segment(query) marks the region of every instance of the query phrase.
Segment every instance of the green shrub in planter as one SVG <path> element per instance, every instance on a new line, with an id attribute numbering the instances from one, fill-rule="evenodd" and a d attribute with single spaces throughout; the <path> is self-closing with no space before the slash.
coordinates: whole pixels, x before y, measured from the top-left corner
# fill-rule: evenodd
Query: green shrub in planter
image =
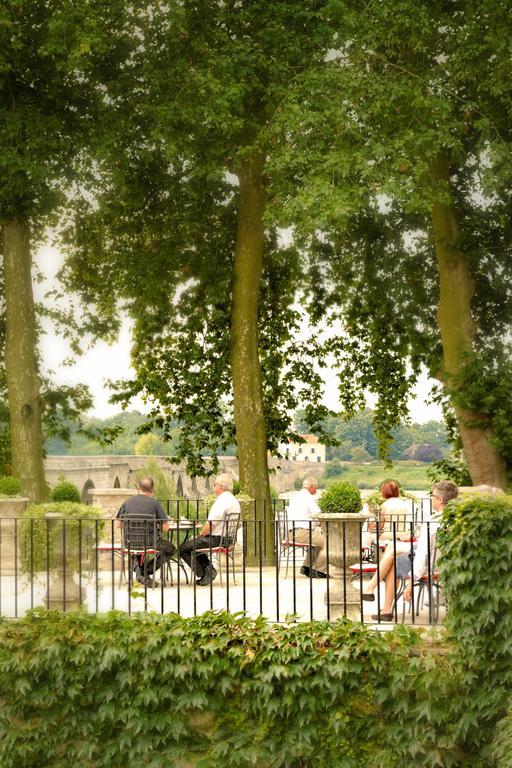
<path id="1" fill-rule="evenodd" d="M 16 478 L 12 476 L 4 476 L 0 478 L 0 496 L 4 496 L 11 497 L 17 496 L 21 494 L 21 486 L 20 481 Z"/>
<path id="2" fill-rule="evenodd" d="M 86 562 L 92 544 L 96 539 L 96 531 L 100 537 L 105 522 L 102 518 L 104 510 L 88 505 L 68 501 L 29 505 L 20 523 L 21 565 L 25 572 L 46 570 L 48 562 L 51 569 L 56 566 L 56 552 L 61 556 L 65 549 L 65 564 L 71 570 L 78 571 L 80 560 L 80 539 L 82 544 L 82 562 Z"/>
<path id="3" fill-rule="evenodd" d="M 63 479 L 51 490 L 51 499 L 55 502 L 63 502 L 67 501 L 79 503 L 82 502 L 78 488 L 72 483 Z"/>
<path id="4" fill-rule="evenodd" d="M 347 481 L 340 481 L 329 486 L 322 494 L 318 502 L 320 508 L 323 513 L 338 514 L 347 513 L 352 514 L 360 512 L 362 508 L 362 501 L 359 489 L 353 484 Z"/>

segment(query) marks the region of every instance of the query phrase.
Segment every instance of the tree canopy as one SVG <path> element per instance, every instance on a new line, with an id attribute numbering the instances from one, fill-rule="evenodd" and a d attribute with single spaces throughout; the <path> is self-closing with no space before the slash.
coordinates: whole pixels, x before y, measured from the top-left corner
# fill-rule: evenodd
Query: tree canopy
<path id="1" fill-rule="evenodd" d="M 418 4 L 410 0 L 391 0 L 363 5 L 353 0 L 262 1 L 187 0 L 74 4 L 18 1 L 1 9 L 0 89 L 3 94 L 0 162 L 7 180 L 0 197 L 7 327 L 32 331 L 24 348 L 33 351 L 17 368 L 29 372 L 22 400 L 9 399 L 11 425 L 21 412 L 33 419 L 35 442 L 42 411 L 30 283 L 30 243 L 59 212 L 66 263 L 61 276 L 65 290 L 78 290 L 85 304 L 80 331 L 112 338 L 122 309 L 134 318 L 133 380 L 118 384 L 116 399 L 124 404 L 140 393 L 151 407 L 150 421 L 167 439 L 179 422 L 175 459 L 187 458 L 192 474 L 204 472 L 201 455 L 219 453 L 236 441 L 243 488 L 259 499 L 269 495 L 267 453 L 293 432 L 292 411 L 304 404 L 308 430 L 321 430 L 326 418 L 317 366 L 334 364 L 339 372 L 341 402 L 347 416 L 363 408 L 367 390 L 378 394 L 373 428 L 381 456 L 388 456 L 397 425 L 406 417 L 408 395 L 421 368 L 437 378 L 451 436 L 463 447 L 473 481 L 505 486 L 512 461 L 510 338 L 512 307 L 510 242 L 511 152 L 510 22 L 507 5 L 485 0 Z M 11 311 L 18 265 L 23 264 L 24 316 Z M 16 331 L 5 335 L 7 385 L 16 365 Z M 313 330 L 301 340 L 301 323 L 307 314 Z M 329 323 L 328 340 L 315 331 Z"/>
<path id="2" fill-rule="evenodd" d="M 94 204 L 81 206 L 78 221 L 68 232 L 67 285 L 80 290 L 83 296 L 94 301 L 99 314 L 112 315 L 112 292 L 124 301 L 135 320 L 134 365 L 137 377 L 123 386 L 121 401 L 140 391 L 154 406 L 151 415 L 155 424 L 165 430 L 170 417 L 182 426 L 175 458 L 187 458 L 194 474 L 205 471 L 200 455 L 224 449 L 236 438 L 243 486 L 259 499 L 268 495 L 267 448 L 274 449 L 291 427 L 291 411 L 299 403 L 297 380 L 302 382 L 304 400 L 318 401 L 321 384 L 306 355 L 315 344 L 301 345 L 293 337 L 301 318 L 293 304 L 302 266 L 297 249 L 283 244 L 273 226 L 265 225 L 270 185 L 266 156 L 273 151 L 268 127 L 305 70 L 323 65 L 331 33 L 320 11 L 325 3 L 231 3 L 189 1 L 173 4 L 147 4 L 138 21 L 144 43 L 112 94 L 113 110 L 108 157 L 99 165 Z"/>
<path id="3" fill-rule="evenodd" d="M 342 401 L 349 412 L 361 403 L 365 389 L 379 394 L 375 426 L 384 448 L 391 435 L 391 428 L 405 412 L 408 393 L 422 365 L 438 380 L 474 481 L 504 486 L 511 463 L 509 354 L 512 299 L 510 239 L 510 82 L 504 75 L 511 21 L 504 5 L 478 0 L 473 2 L 417 4 L 400 0 L 368 5 L 334 0 L 328 6 L 339 30 L 326 71 L 310 80 L 310 92 L 296 93 L 296 120 L 282 134 L 294 181 L 282 196 L 282 219 L 292 225 L 311 254 L 310 269 L 314 316 L 325 315 L 327 306 L 333 328 L 341 330 L 329 344 L 339 363 Z M 308 165 L 300 160 L 307 153 Z"/>

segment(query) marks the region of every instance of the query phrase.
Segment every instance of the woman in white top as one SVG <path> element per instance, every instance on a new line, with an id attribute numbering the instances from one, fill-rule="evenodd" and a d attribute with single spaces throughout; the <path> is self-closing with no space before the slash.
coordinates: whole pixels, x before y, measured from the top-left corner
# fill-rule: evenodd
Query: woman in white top
<path id="1" fill-rule="evenodd" d="M 380 506 L 378 521 L 369 522 L 365 531 L 363 529 L 362 540 L 363 547 L 369 547 L 376 542 L 377 536 L 377 525 L 379 524 L 380 537 L 379 542 L 384 543 L 389 537 L 384 535 L 385 522 L 389 520 L 392 523 L 394 519 L 399 521 L 396 530 L 398 551 L 402 552 L 407 551 L 406 546 L 403 542 L 398 541 L 399 538 L 409 538 L 410 534 L 405 537 L 405 520 L 411 511 L 410 502 L 400 496 L 400 488 L 398 483 L 393 480 L 385 480 L 381 486 L 380 491 L 383 501 Z M 368 505 L 364 505 L 363 510 L 369 511 Z"/>

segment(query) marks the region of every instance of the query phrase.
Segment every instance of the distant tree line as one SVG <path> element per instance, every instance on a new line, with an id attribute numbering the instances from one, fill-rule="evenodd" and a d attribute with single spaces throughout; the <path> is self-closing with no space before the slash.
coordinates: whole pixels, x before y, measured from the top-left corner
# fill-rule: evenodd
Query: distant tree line
<path id="1" fill-rule="evenodd" d="M 378 458 L 378 442 L 374 426 L 374 412 L 370 409 L 364 409 L 351 418 L 346 420 L 339 416 L 330 415 L 323 420 L 322 425 L 323 431 L 337 443 L 327 446 L 326 460 L 338 459 L 344 461 L 370 461 Z M 393 440 L 390 451 L 390 459 L 412 458 L 429 461 L 440 458 L 448 448 L 446 428 L 443 422 L 432 420 L 423 424 L 415 423 L 401 424 L 392 430 Z M 307 424 L 303 411 L 296 411 L 296 428 L 299 433 L 307 433 Z M 404 452 L 415 447 L 410 456 L 405 456 Z"/>
<path id="2" fill-rule="evenodd" d="M 86 434 L 70 423 L 70 442 L 55 436 L 47 438 L 45 445 L 46 452 L 51 455 L 148 455 L 173 456 L 179 439 L 179 427 L 176 423 L 166 439 L 162 430 L 144 431 L 147 421 L 146 416 L 135 410 L 120 413 L 104 419 L 92 418 L 85 422 Z M 323 429 L 337 444 L 327 446 L 327 459 L 362 461 L 378 458 L 378 442 L 373 425 L 373 413 L 371 409 L 366 409 L 347 420 L 334 416 L 326 417 L 322 425 Z M 431 446 L 438 451 L 437 455 L 426 459 L 436 458 L 448 448 L 444 423 L 437 421 L 430 421 L 424 424 L 411 423 L 398 426 L 394 430 L 394 441 L 391 451 L 392 459 L 404 458 L 404 451 L 414 446 Z M 89 435 L 106 431 L 117 431 L 118 435 L 112 443 L 101 445 Z M 309 432 L 303 410 L 295 414 L 295 426 L 298 433 Z M 235 455 L 235 448 L 234 444 L 227 448 L 223 455 Z"/>

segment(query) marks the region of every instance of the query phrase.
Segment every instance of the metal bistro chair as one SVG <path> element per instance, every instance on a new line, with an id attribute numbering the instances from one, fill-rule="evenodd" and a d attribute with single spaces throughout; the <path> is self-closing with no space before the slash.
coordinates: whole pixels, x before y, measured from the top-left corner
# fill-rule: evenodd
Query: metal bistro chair
<path id="1" fill-rule="evenodd" d="M 437 555 L 436 538 L 434 534 L 431 538 L 432 546 L 430 556 L 430 564 L 429 571 L 426 575 L 415 580 L 413 586 L 413 592 L 415 600 L 415 616 L 419 616 L 420 610 L 422 610 L 425 602 L 425 592 L 429 597 L 429 604 L 433 607 L 432 618 L 436 624 L 439 618 L 440 595 L 439 572 L 435 570 Z M 405 615 L 406 605 L 404 602 L 402 621 L 405 621 Z M 431 601 L 434 600 L 433 606 Z"/>
<path id="2" fill-rule="evenodd" d="M 220 543 L 216 546 L 202 548 L 194 550 L 196 554 L 204 553 L 208 555 L 217 562 L 219 573 L 221 587 L 223 583 L 222 570 L 223 559 L 226 563 L 227 575 L 227 580 L 229 584 L 229 563 L 231 560 L 232 569 L 233 583 L 236 584 L 234 558 L 237 541 L 237 534 L 240 523 L 240 512 L 229 512 L 224 515 L 222 532 L 220 538 Z"/>
<path id="3" fill-rule="evenodd" d="M 136 556 L 156 556 L 161 553 L 158 544 L 158 522 L 152 518 L 147 519 L 126 519 L 120 533 L 120 542 L 100 542 L 94 545 L 91 538 L 88 543 L 91 551 L 89 566 L 88 582 L 91 583 L 94 570 L 93 550 L 99 555 L 111 553 L 112 557 L 119 560 L 119 588 L 128 581 L 126 573 L 126 560 Z M 165 569 L 161 566 L 162 581 L 165 585 L 168 580 L 173 587 L 174 581 L 172 563 L 176 563 L 181 570 L 188 585 L 188 575 L 183 563 L 179 558 L 176 550 L 173 556 L 165 559 Z M 178 530 L 179 522 L 174 529 Z M 188 530 L 184 525 L 183 530 Z"/>
<path id="4" fill-rule="evenodd" d="M 160 551 L 158 547 L 159 529 L 159 524 L 155 517 L 151 518 L 144 518 L 125 518 L 123 521 L 122 536 L 123 552 L 123 564 L 122 569 L 125 570 L 124 565 L 124 556 L 128 557 L 130 572 L 136 558 L 140 558 L 141 566 L 147 558 L 151 556 L 156 557 Z M 162 581 L 165 582 L 165 572 L 164 563 L 162 562 L 161 575 L 162 573 Z M 154 585 L 155 579 L 155 575 L 153 572 L 152 579 Z"/>
<path id="5" fill-rule="evenodd" d="M 123 540 L 124 556 L 143 556 L 143 560 L 148 556 L 161 557 L 160 566 L 161 580 L 164 587 L 169 580 L 171 588 L 174 584 L 172 567 L 173 562 L 182 571 L 187 585 L 189 582 L 187 572 L 183 563 L 179 557 L 179 544 L 173 555 L 165 557 L 159 545 L 159 540 L 162 533 L 161 527 L 165 521 L 143 519 L 135 520 L 125 520 L 125 525 L 123 532 Z M 122 574 L 126 580 L 124 561 L 123 556 Z M 178 530 L 179 522 L 173 530 Z M 189 530 L 187 525 L 183 530 Z M 153 573 L 153 582 L 155 582 L 155 577 Z M 125 526 L 128 521 L 130 526 Z"/>
<path id="6" fill-rule="evenodd" d="M 290 553 L 300 550 L 302 556 L 305 557 L 310 548 L 309 543 L 300 543 L 295 541 L 293 535 L 293 530 L 291 537 L 289 527 L 287 511 L 286 508 L 277 512 L 278 532 L 277 552 L 278 556 L 278 571 L 280 570 L 282 558 L 286 556 L 286 564 L 285 579 L 287 578 L 290 558 Z"/>

